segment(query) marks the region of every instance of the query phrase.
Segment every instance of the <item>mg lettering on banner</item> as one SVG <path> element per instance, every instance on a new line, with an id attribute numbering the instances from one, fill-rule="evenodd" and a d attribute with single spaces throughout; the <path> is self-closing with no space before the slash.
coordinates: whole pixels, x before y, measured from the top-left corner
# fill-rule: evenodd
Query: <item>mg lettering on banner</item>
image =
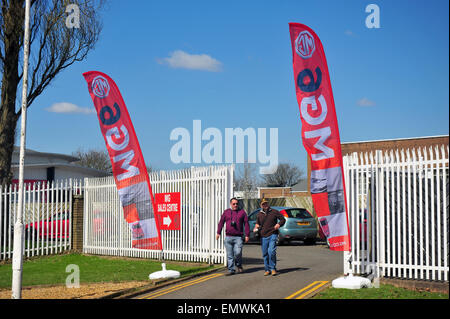
<path id="1" fill-rule="evenodd" d="M 91 71 L 83 74 L 87 82 L 90 94 L 97 112 L 100 126 L 112 165 L 112 169 L 124 215 L 132 234 L 132 244 L 134 248 L 162 250 L 159 228 L 155 217 L 153 196 L 148 174 L 136 134 L 126 107 L 119 90 L 114 81 L 106 74 L 96 71 Z"/>
<path id="2" fill-rule="evenodd" d="M 332 92 L 327 63 L 321 42 L 313 30 L 306 26 L 298 23 L 289 23 L 293 59 L 293 63 L 296 92 L 302 126 L 301 130 L 302 140 L 311 162 L 311 182 L 310 186 L 313 203 L 320 225 L 330 244 L 330 250 L 350 250 L 350 242 L 347 212 L 345 201 L 345 187 L 343 175 L 341 147 L 334 100 Z"/>

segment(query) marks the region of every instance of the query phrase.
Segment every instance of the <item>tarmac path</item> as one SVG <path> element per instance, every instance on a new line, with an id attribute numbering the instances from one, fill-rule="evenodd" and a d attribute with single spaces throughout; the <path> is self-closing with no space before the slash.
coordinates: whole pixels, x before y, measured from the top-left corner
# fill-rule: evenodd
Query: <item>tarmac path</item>
<path id="1" fill-rule="evenodd" d="M 306 245 L 299 241 L 283 246 L 277 246 L 277 264 L 278 276 L 263 276 L 264 268 L 260 245 L 256 244 L 244 244 L 243 261 L 244 272 L 229 276 L 225 276 L 226 270 L 205 275 L 159 289 L 136 297 L 138 299 L 302 299 L 324 287 L 328 286 L 332 280 L 342 275 L 343 271 L 343 253 L 329 250 L 327 246 L 322 244 Z"/>

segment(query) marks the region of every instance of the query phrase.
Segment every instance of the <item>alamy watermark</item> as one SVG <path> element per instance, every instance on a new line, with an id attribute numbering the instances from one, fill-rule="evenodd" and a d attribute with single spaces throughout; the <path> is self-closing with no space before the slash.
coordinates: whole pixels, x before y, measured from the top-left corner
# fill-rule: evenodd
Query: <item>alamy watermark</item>
<path id="1" fill-rule="evenodd" d="M 68 15 L 65 22 L 67 28 L 80 28 L 80 10 L 78 5 L 76 4 L 70 4 L 66 6 L 66 10 L 64 11 L 69 14 Z"/>
<path id="2" fill-rule="evenodd" d="M 380 9 L 378 5 L 374 4 L 370 4 L 366 6 L 365 11 L 367 13 L 371 13 L 366 17 L 365 24 L 368 29 L 375 28 L 377 29 L 380 28 Z"/>
<path id="3" fill-rule="evenodd" d="M 245 130 L 241 128 L 225 128 L 224 138 L 222 132 L 217 128 L 209 127 L 202 131 L 201 120 L 193 120 L 192 134 L 188 129 L 181 127 L 173 129 L 170 134 L 170 141 L 177 141 L 172 147 L 170 151 L 170 157 L 172 162 L 176 164 L 183 163 L 260 163 L 259 174 L 273 174 L 277 170 L 278 164 L 278 128 L 270 128 L 268 137 L 266 128 L 246 128 Z M 247 143 L 247 152 L 244 150 Z M 208 143 L 203 145 L 203 141 Z"/>
<path id="4" fill-rule="evenodd" d="M 69 288 L 80 288 L 80 270 L 78 265 L 74 264 L 68 264 L 66 268 L 66 273 L 70 273 L 71 274 L 66 277 L 66 287 Z"/>

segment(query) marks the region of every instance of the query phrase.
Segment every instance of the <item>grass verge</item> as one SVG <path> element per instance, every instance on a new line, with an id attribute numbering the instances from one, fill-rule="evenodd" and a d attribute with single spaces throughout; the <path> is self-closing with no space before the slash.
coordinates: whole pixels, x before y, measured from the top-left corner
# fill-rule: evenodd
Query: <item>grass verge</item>
<path id="1" fill-rule="evenodd" d="M 383 284 L 378 288 L 366 288 L 351 290 L 353 289 L 345 289 L 329 287 L 313 297 L 313 299 L 448 299 L 450 295 L 441 293 L 434 293 L 426 291 L 413 290 Z"/>
<path id="2" fill-rule="evenodd" d="M 143 281 L 147 280 L 150 273 L 157 271 L 162 270 L 160 261 L 144 259 L 109 257 L 85 255 L 76 253 L 57 255 L 39 257 L 23 261 L 22 286 L 45 285 L 64 285 L 68 276 L 73 274 L 73 270 L 66 271 L 67 265 L 75 265 L 79 266 L 80 283 L 109 282 L 136 281 Z M 207 264 L 197 263 L 165 262 L 167 270 L 174 270 L 179 271 L 182 277 L 188 275 L 215 267 Z M 10 288 L 12 280 L 12 263 L 0 264 L 0 288 Z"/>

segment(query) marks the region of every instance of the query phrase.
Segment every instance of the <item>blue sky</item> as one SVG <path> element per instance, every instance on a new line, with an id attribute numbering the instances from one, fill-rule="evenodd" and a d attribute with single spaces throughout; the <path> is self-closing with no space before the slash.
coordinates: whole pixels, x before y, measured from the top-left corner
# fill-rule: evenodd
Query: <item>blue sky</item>
<path id="1" fill-rule="evenodd" d="M 71 103 L 82 109 L 94 110 L 82 73 L 91 70 L 103 71 L 115 80 L 127 105 L 146 163 L 157 169 L 179 169 L 190 165 L 172 163 L 169 152 L 176 142 L 169 139 L 171 131 L 178 127 L 185 128 L 192 133 L 193 120 L 201 120 L 203 129 L 214 126 L 224 134 L 226 128 L 278 128 L 278 162 L 291 162 L 306 170 L 306 155 L 301 142 L 299 112 L 295 92 L 288 22 L 298 22 L 310 26 L 321 39 L 327 59 L 342 142 L 441 135 L 449 133 L 449 14 L 448 1 L 440 0 L 383 1 L 379 0 L 317 1 L 117 1 L 111 1 L 102 14 L 103 30 L 98 44 L 85 60 L 63 71 L 29 109 L 27 120 L 27 147 L 38 151 L 69 154 L 80 147 L 106 149 L 95 113 L 51 112 L 51 106 L 58 103 Z M 380 29 L 368 29 L 365 24 L 367 4 L 376 3 L 380 9 Z"/>

